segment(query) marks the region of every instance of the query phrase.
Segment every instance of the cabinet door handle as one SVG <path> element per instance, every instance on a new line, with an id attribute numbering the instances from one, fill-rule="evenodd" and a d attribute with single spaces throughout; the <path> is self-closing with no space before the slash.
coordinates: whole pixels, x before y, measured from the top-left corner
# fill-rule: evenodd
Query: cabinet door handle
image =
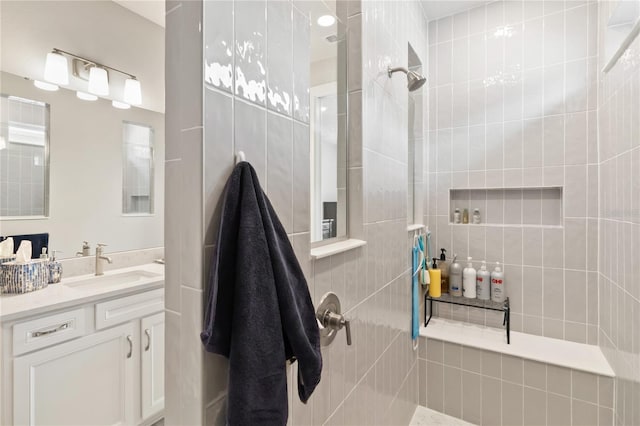
<path id="1" fill-rule="evenodd" d="M 133 347 L 133 340 L 131 335 L 128 335 L 126 338 L 129 344 L 129 351 L 127 355 L 127 358 L 131 358 L 132 357 Z"/>
<path id="2" fill-rule="evenodd" d="M 40 331 L 33 332 L 32 335 L 34 337 L 39 337 L 55 333 L 66 329 L 70 327 L 70 322 L 66 322 L 54 328 L 48 330 Z"/>
<path id="3" fill-rule="evenodd" d="M 144 332 L 147 338 L 147 343 L 144 350 L 147 351 L 150 349 L 151 338 L 151 334 L 149 329 L 145 329 Z"/>

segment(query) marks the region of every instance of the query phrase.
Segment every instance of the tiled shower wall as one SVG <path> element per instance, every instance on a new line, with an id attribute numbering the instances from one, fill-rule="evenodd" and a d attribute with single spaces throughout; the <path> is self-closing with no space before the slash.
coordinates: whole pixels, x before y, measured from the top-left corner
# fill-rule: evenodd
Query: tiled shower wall
<path id="1" fill-rule="evenodd" d="M 386 65 L 406 65 L 408 34 L 416 35 L 413 47 L 426 61 L 426 23 L 418 1 L 407 5 L 394 2 L 367 3 L 338 1 L 338 15 L 346 18 L 348 45 L 349 136 L 348 163 L 350 237 L 367 239 L 368 246 L 313 262 L 309 258 L 309 115 L 308 106 L 309 22 L 305 1 L 255 1 L 167 2 L 167 95 L 166 342 L 167 425 L 224 424 L 224 400 L 226 392 L 226 360 L 203 352 L 198 334 L 201 330 L 209 262 L 214 250 L 220 194 L 234 163 L 234 152 L 242 149 L 254 167 L 288 233 L 308 281 L 314 304 L 330 289 L 340 295 L 346 315 L 352 322 L 353 346 L 346 346 L 342 331 L 333 344 L 323 350 L 324 368 L 322 381 L 307 405 L 300 403 L 295 392 L 290 392 L 290 423 L 298 425 L 343 424 L 407 424 L 417 403 L 417 353 L 412 351 L 409 330 L 410 299 L 406 199 L 407 149 L 406 145 L 407 101 L 406 80 L 397 74 L 391 83 L 386 76 Z M 295 388 L 296 364 L 290 369 L 290 390 Z M 369 131 L 384 122 L 376 134 Z"/>
<path id="2" fill-rule="evenodd" d="M 505 264 L 507 291 L 512 307 L 513 330 L 597 345 L 598 331 L 597 252 L 598 248 L 597 191 L 598 160 L 596 127 L 597 91 L 597 3 L 590 1 L 500 1 L 431 22 L 429 26 L 430 58 L 428 197 L 427 223 L 432 230 L 434 249 L 443 247 L 463 261 L 471 255 L 477 263 L 486 259 L 490 267 L 497 261 Z M 545 207 L 550 203 L 537 192 L 504 191 L 501 195 L 470 200 L 474 207 L 480 208 L 484 225 L 451 225 L 449 190 L 471 188 L 533 188 L 562 186 L 563 202 L 560 226 L 548 226 Z M 463 308 L 444 308 L 439 311 L 441 316 L 499 326 L 503 320 L 500 316 Z"/>
<path id="3" fill-rule="evenodd" d="M 615 411 L 617 425 L 640 425 L 640 324 L 640 193 L 640 89 L 640 39 L 636 39 L 625 55 L 608 74 L 601 74 L 599 89 L 600 208 L 600 265 L 599 269 L 600 327 L 599 344 L 616 374 Z M 606 25 L 616 2 L 601 1 L 599 45 L 600 52 L 604 52 L 607 38 Z M 607 59 L 603 53 L 599 59 L 599 69 L 605 65 Z"/>
<path id="4" fill-rule="evenodd" d="M 420 377 L 419 395 L 420 404 L 477 425 L 497 426 L 536 425 L 584 426 L 589 425 L 609 426 L 613 424 L 614 384 L 613 378 L 499 353 L 432 339 L 421 338 L 422 342 L 419 355 Z"/>

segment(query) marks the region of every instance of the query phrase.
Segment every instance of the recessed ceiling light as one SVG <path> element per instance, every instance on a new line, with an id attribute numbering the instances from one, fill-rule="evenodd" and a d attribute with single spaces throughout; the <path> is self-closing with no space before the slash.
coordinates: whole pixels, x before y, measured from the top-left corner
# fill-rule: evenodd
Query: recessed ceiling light
<path id="1" fill-rule="evenodd" d="M 89 93 L 78 91 L 77 91 L 76 95 L 79 99 L 87 101 L 94 101 L 98 99 L 99 98 L 95 95 Z"/>
<path id="2" fill-rule="evenodd" d="M 132 107 L 129 104 L 122 102 L 114 100 L 112 102 L 112 106 L 119 109 L 128 109 Z"/>
<path id="3" fill-rule="evenodd" d="M 57 91 L 59 88 L 59 86 L 54 84 L 49 83 L 38 80 L 34 80 L 34 84 L 37 88 L 48 91 Z"/>
<path id="4" fill-rule="evenodd" d="M 324 27 L 328 27 L 332 26 L 335 22 L 336 20 L 334 16 L 330 15 L 322 15 L 324 16 L 320 16 L 317 20 L 317 24 L 320 26 Z"/>

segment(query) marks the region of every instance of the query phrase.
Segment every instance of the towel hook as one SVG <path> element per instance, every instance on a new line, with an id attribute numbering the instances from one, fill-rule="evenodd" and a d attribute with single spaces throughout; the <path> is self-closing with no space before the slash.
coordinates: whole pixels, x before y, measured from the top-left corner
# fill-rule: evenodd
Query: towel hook
<path id="1" fill-rule="evenodd" d="M 237 151 L 236 156 L 236 164 L 246 161 L 246 157 L 244 151 Z"/>

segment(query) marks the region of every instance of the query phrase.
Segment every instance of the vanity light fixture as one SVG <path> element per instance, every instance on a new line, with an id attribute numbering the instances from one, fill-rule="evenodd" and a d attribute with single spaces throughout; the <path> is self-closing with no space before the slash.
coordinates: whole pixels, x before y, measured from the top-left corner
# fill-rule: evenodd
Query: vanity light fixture
<path id="1" fill-rule="evenodd" d="M 34 86 L 40 89 L 48 91 L 57 91 L 59 88 L 59 86 L 55 84 L 49 83 L 42 81 L 38 80 L 34 80 Z"/>
<path id="2" fill-rule="evenodd" d="M 66 57 L 54 49 L 53 51 L 47 54 L 44 73 L 44 79 L 48 82 L 60 85 L 65 85 L 69 84 L 68 62 Z"/>
<path id="3" fill-rule="evenodd" d="M 322 27 L 329 27 L 333 25 L 335 25 L 334 24 L 336 20 L 334 16 L 330 15 L 321 15 L 317 20 L 317 24 Z"/>
<path id="4" fill-rule="evenodd" d="M 96 95 L 103 96 L 107 96 L 109 93 L 108 74 L 106 70 L 97 66 L 92 66 L 89 71 L 89 78 L 88 89 L 89 93 Z"/>
<path id="5" fill-rule="evenodd" d="M 69 85 L 68 66 L 67 56 L 73 58 L 73 73 L 75 77 L 88 81 L 88 92 L 78 92 L 77 96 L 84 100 L 95 100 L 97 96 L 108 96 L 110 91 L 109 82 L 109 70 L 126 76 L 123 101 L 113 101 L 121 106 L 126 104 L 128 109 L 131 105 L 142 105 L 142 98 L 140 81 L 132 74 L 126 72 L 60 49 L 54 48 L 47 56 L 44 75 L 47 82 L 62 85 Z M 57 86 L 43 82 L 37 82 L 36 86 L 45 90 L 58 90 Z"/>
<path id="6" fill-rule="evenodd" d="M 130 105 L 126 103 L 114 100 L 112 101 L 112 105 L 114 108 L 126 110 L 131 108 L 131 105 Z"/>
<path id="7" fill-rule="evenodd" d="M 87 101 L 94 101 L 98 99 L 99 98 L 95 95 L 88 93 L 80 91 L 77 91 L 76 94 L 77 98 Z"/>
<path id="8" fill-rule="evenodd" d="M 140 82 L 134 78 L 130 78 L 125 81 L 124 92 L 124 102 L 131 105 L 139 105 L 142 103 L 141 94 L 141 87 Z"/>

